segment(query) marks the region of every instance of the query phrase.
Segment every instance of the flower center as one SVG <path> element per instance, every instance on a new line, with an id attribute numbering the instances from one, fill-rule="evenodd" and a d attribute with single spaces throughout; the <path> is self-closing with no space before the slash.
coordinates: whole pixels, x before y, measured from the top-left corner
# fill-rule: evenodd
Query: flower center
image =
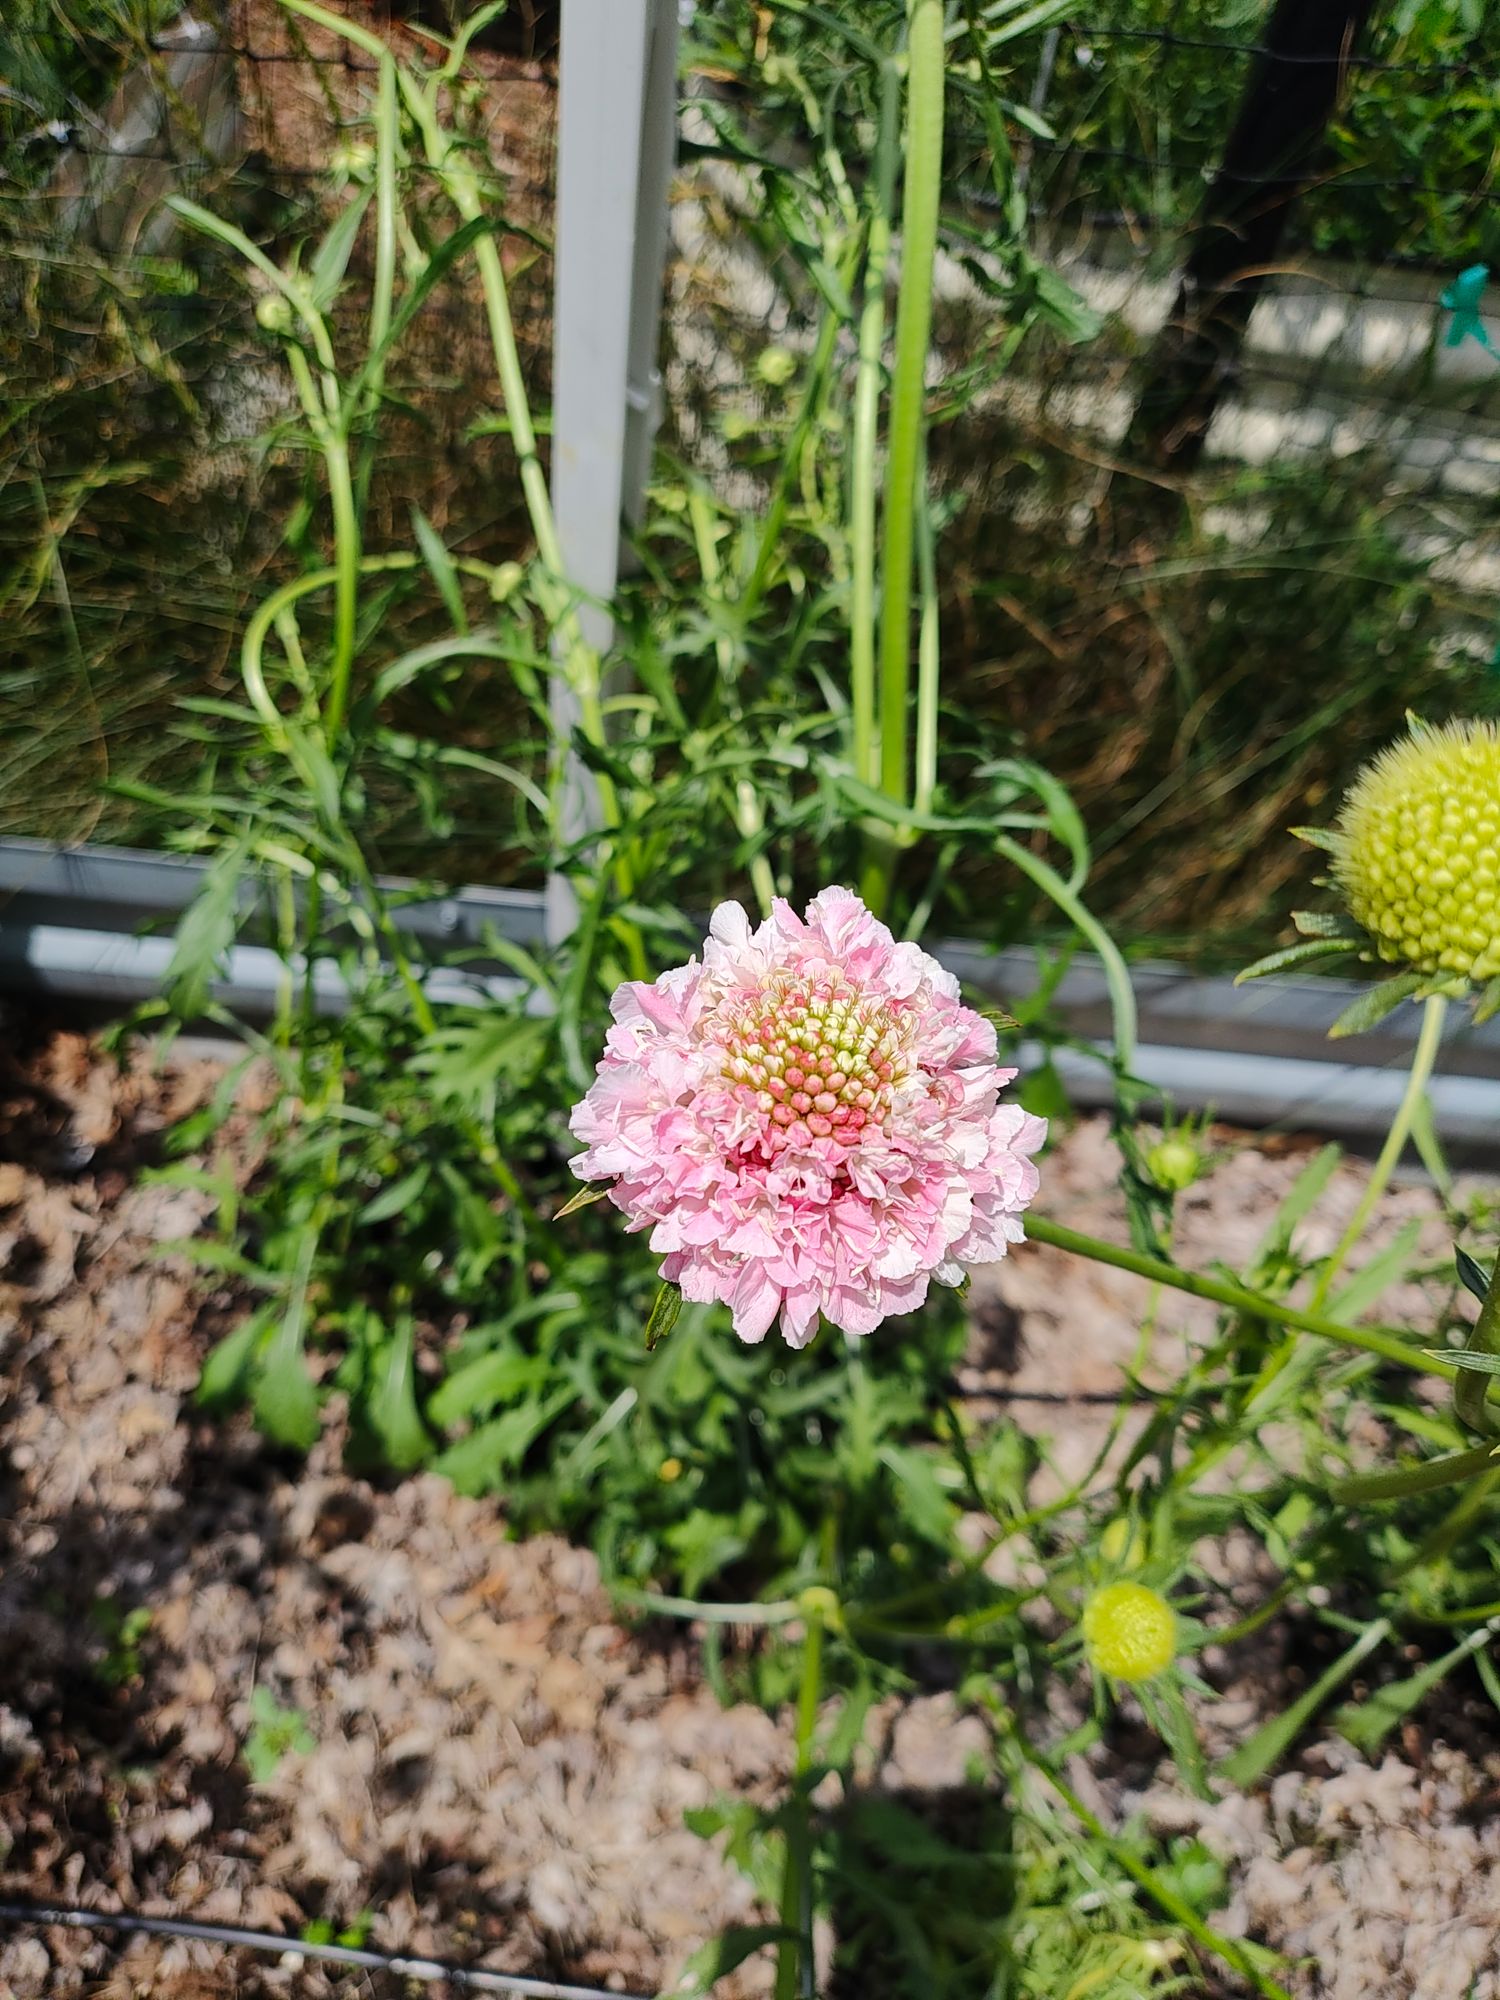
<path id="1" fill-rule="evenodd" d="M 909 1075 L 908 1026 L 887 1001 L 867 998 L 835 973 L 814 977 L 772 971 L 754 993 L 737 992 L 727 997 L 705 1025 L 705 1037 L 723 1050 L 723 1073 L 742 1101 L 765 1116 L 767 1140 L 775 1149 L 820 1137 L 853 1145 L 867 1125 L 880 1123 L 890 1104 L 892 1089 Z"/>

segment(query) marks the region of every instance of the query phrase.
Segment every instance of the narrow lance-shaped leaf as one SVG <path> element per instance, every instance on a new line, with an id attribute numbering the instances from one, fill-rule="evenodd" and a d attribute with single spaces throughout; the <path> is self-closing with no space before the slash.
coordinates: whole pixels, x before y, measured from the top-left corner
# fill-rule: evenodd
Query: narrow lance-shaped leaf
<path id="1" fill-rule="evenodd" d="M 682 1292 L 678 1286 L 664 1282 L 659 1288 L 645 1327 L 645 1346 L 649 1352 L 673 1330 L 682 1307 Z"/>
<path id="2" fill-rule="evenodd" d="M 1384 981 L 1366 991 L 1338 1017 L 1329 1030 L 1330 1039 L 1342 1038 L 1368 1031 L 1382 1021 L 1405 1000 L 1414 995 L 1424 981 L 1421 973 L 1405 973 Z"/>

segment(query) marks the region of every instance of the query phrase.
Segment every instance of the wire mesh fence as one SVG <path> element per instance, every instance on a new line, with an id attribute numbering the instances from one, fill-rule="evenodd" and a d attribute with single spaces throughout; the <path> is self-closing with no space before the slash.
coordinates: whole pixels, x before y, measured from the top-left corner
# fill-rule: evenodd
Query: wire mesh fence
<path id="1" fill-rule="evenodd" d="M 1500 27 L 1462 0 L 1301 11 L 1359 21 L 1324 49 L 1291 42 L 1261 0 L 1119 0 L 1049 20 L 1006 45 L 1007 134 L 1038 255 L 1064 279 L 1097 330 L 1072 342 L 1041 326 L 1015 342 L 1016 298 L 988 269 L 1005 227 L 990 171 L 992 140 L 960 73 L 950 137 L 952 204 L 931 391 L 963 406 L 932 447 L 944 489 L 945 643 L 952 699 L 1025 736 L 1075 789 L 1097 835 L 1102 900 L 1138 940 L 1212 954 L 1258 936 L 1304 862 L 1280 829 L 1308 817 L 1411 708 L 1493 710 L 1500 604 L 1500 372 L 1480 277 L 1496 220 Z M 0 357 L 15 414 L 0 444 L 0 585 L 10 638 L 0 761 L 0 833 L 132 836 L 133 806 L 100 786 L 164 769 L 172 699 L 232 684 L 235 629 L 271 577 L 307 558 L 309 528 L 284 535 L 303 477 L 273 351 L 233 262 L 184 240 L 163 200 L 176 192 L 227 210 L 258 240 L 285 246 L 327 219 L 362 173 L 370 62 L 264 0 L 237 0 L 211 17 L 116 0 L 112 36 L 62 38 L 46 0 L 5 30 Z M 815 151 L 804 85 L 818 79 L 860 172 L 851 32 L 884 32 L 885 0 L 834 13 L 796 0 L 712 0 L 694 13 L 668 310 L 667 444 L 751 508 L 764 500 L 767 454 L 785 426 L 787 390 L 762 365 L 768 345 L 805 354 L 819 310 L 777 204 Z M 453 544 L 494 559 L 526 549 L 509 444 L 488 371 L 479 299 L 456 281 L 437 292 L 391 386 L 392 433 L 371 497 L 371 544 L 408 535 L 413 505 Z M 505 195 L 505 238 L 533 380 L 547 382 L 558 7 L 527 0 L 479 38 L 466 91 L 471 129 Z M 1238 320 L 1209 329 L 1210 403 L 1193 465 L 1161 458 L 1186 276 L 1209 237 L 1244 246 L 1275 210 L 1275 252 L 1224 288 Z M 1319 78 L 1328 116 L 1302 151 L 1226 152 L 1269 75 Z M 436 848 L 430 828 L 392 829 L 391 865 L 506 880 L 504 841 L 461 807 Z M 442 725 L 461 741 L 500 741 L 523 726 L 499 671 L 456 684 Z M 360 8 L 403 51 L 429 50 L 444 11 Z M 966 61 L 955 9 L 954 71 Z"/>

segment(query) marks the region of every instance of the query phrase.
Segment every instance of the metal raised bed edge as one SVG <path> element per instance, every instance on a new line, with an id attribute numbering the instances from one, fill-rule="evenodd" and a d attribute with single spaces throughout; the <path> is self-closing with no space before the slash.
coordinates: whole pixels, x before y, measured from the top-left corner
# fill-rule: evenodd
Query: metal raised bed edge
<path id="1" fill-rule="evenodd" d="M 1332 981 L 1268 980 L 1237 989 L 1228 977 L 1198 976 L 1167 965 L 1144 962 L 1131 968 L 1141 1015 L 1137 1074 L 1185 1109 L 1211 1106 L 1227 1120 L 1354 1136 L 1382 1133 L 1400 1093 L 1415 1032 L 1416 1010 L 1400 1009 L 1373 1033 L 1330 1045 L 1326 1030 L 1348 998 L 1348 988 Z M 202 865 L 189 859 L 107 847 L 67 848 L 41 841 L 0 840 L 0 987 L 123 1009 L 157 992 L 172 949 L 169 933 L 197 887 Z M 544 940 L 541 894 L 472 886 L 398 908 L 397 923 L 433 951 L 467 955 L 466 969 L 429 974 L 434 998 L 471 999 L 516 991 L 516 982 L 481 954 L 488 930 L 533 948 Z M 1445 1042 L 1431 1097 L 1439 1131 L 1451 1143 L 1500 1153 L 1500 1021 L 1476 1031 L 1460 1012 Z M 977 943 L 950 940 L 935 953 L 966 985 L 1003 1003 L 1030 994 L 1037 980 L 1033 954 L 1021 948 L 990 953 Z M 217 991 L 225 1005 L 250 1017 L 267 1013 L 276 989 L 280 961 L 266 945 L 251 940 L 229 952 Z M 1055 1011 L 1073 1035 L 1102 1046 L 1110 1028 L 1104 981 L 1096 962 L 1080 954 L 1056 991 Z M 1063 1050 L 1056 1060 L 1071 1096 L 1082 1105 L 1108 1101 L 1109 1076 L 1085 1054 Z M 320 966 L 320 1005 L 337 1009 L 342 995 L 336 966 Z M 1022 1064 L 1038 1061 L 1040 1051 L 1026 1046 Z"/>

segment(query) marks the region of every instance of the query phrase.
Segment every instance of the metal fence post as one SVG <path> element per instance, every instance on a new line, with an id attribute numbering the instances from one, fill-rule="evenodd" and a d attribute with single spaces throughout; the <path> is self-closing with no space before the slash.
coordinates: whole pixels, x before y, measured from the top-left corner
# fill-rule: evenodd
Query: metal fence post
<path id="1" fill-rule="evenodd" d="M 607 609 L 621 572 L 621 522 L 637 520 L 661 401 L 656 364 L 667 240 L 666 202 L 676 143 L 678 0 L 565 0 L 562 8 L 556 213 L 552 482 L 559 537 L 568 582 L 580 593 L 584 636 L 603 656 L 614 636 Z M 581 762 L 570 754 L 564 776 L 561 831 L 567 839 L 582 838 L 597 821 L 596 789 Z M 554 875 L 547 886 L 548 941 L 557 942 L 574 927 L 577 903 L 566 880 Z M 577 726 L 577 701 L 560 676 L 553 679 L 551 713 L 561 741 Z"/>

